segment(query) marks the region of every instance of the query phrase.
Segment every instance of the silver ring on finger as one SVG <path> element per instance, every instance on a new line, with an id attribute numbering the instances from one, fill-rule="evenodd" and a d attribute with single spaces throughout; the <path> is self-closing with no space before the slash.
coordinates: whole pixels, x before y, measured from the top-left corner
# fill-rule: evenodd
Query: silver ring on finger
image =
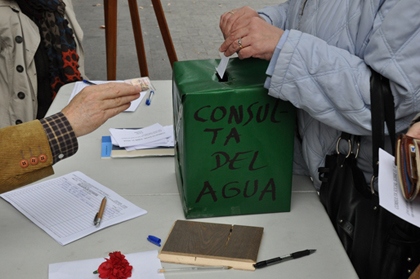
<path id="1" fill-rule="evenodd" d="M 242 38 L 239 38 L 237 42 L 239 46 L 240 49 L 244 48 L 243 47 L 242 42 Z"/>

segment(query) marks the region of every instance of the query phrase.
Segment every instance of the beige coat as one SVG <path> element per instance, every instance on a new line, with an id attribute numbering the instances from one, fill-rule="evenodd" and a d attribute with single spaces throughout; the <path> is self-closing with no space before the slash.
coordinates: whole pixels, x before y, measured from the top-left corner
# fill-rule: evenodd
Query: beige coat
<path id="1" fill-rule="evenodd" d="M 38 28 L 34 22 L 21 12 L 16 2 L 11 0 L 0 0 L 0 128 L 22 122 L 26 122 L 36 118 L 38 104 L 37 101 L 37 86 L 36 69 L 34 61 L 34 56 L 40 42 L 40 37 Z M 77 46 L 77 50 L 80 58 L 79 63 L 82 76 L 84 76 L 84 56 L 81 44 L 83 37 L 83 32 L 76 19 L 71 0 L 64 0 L 66 7 L 66 17 L 74 33 Z M 18 68 L 23 69 L 23 71 L 19 73 Z"/>

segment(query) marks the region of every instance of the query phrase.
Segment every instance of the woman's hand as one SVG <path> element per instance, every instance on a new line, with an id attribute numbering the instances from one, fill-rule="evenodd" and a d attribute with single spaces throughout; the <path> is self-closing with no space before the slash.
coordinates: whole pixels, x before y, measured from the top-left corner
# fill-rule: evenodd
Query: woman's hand
<path id="1" fill-rule="evenodd" d="M 417 122 L 413 124 L 409 129 L 406 134 L 407 135 L 413 138 L 415 138 L 420 139 L 420 122 Z"/>
<path id="2" fill-rule="evenodd" d="M 272 26 L 260 17 L 255 11 L 248 7 L 244 7 L 240 9 L 225 13 L 221 16 L 220 27 L 225 38 L 224 43 L 220 46 L 219 51 L 223 52 L 226 56 L 230 56 L 236 52 L 237 52 L 240 59 L 252 57 L 266 60 L 270 60 L 279 41 L 284 32 L 282 29 Z"/>

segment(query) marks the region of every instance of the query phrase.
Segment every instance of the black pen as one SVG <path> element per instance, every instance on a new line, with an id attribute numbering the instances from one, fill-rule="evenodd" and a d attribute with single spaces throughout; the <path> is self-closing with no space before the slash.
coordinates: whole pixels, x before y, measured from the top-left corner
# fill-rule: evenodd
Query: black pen
<path id="1" fill-rule="evenodd" d="M 306 250 L 300 251 L 292 253 L 291 254 L 286 256 L 273 258 L 268 260 L 258 262 L 253 266 L 257 269 L 265 267 L 271 265 L 279 263 L 286 260 L 295 259 L 312 254 L 313 253 L 317 250 L 315 249 L 308 249 Z"/>

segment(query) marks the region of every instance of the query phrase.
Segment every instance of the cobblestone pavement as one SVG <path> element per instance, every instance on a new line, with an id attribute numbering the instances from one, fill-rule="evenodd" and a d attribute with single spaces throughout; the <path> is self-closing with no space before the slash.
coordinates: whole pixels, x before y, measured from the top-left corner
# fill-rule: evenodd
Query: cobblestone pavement
<path id="1" fill-rule="evenodd" d="M 161 0 L 176 52 L 179 60 L 187 60 L 219 58 L 218 48 L 224 40 L 219 28 L 219 19 L 221 14 L 232 9 L 247 5 L 257 9 L 270 5 L 275 5 L 284 1 L 266 0 L 253 1 L 249 0 Z M 101 27 L 104 23 L 104 15 L 103 2 L 99 0 L 73 0 L 76 16 L 84 32 L 84 44 L 86 67 L 85 65 L 86 75 L 91 79 L 106 80 L 105 31 Z M 150 0 L 137 0 L 146 52 L 150 78 L 156 80 L 171 79 L 172 72 L 155 14 Z M 117 79 L 126 79 L 140 76 L 131 22 L 128 5 L 128 1 L 120 0 L 109 0 L 118 1 L 117 70 Z"/>

